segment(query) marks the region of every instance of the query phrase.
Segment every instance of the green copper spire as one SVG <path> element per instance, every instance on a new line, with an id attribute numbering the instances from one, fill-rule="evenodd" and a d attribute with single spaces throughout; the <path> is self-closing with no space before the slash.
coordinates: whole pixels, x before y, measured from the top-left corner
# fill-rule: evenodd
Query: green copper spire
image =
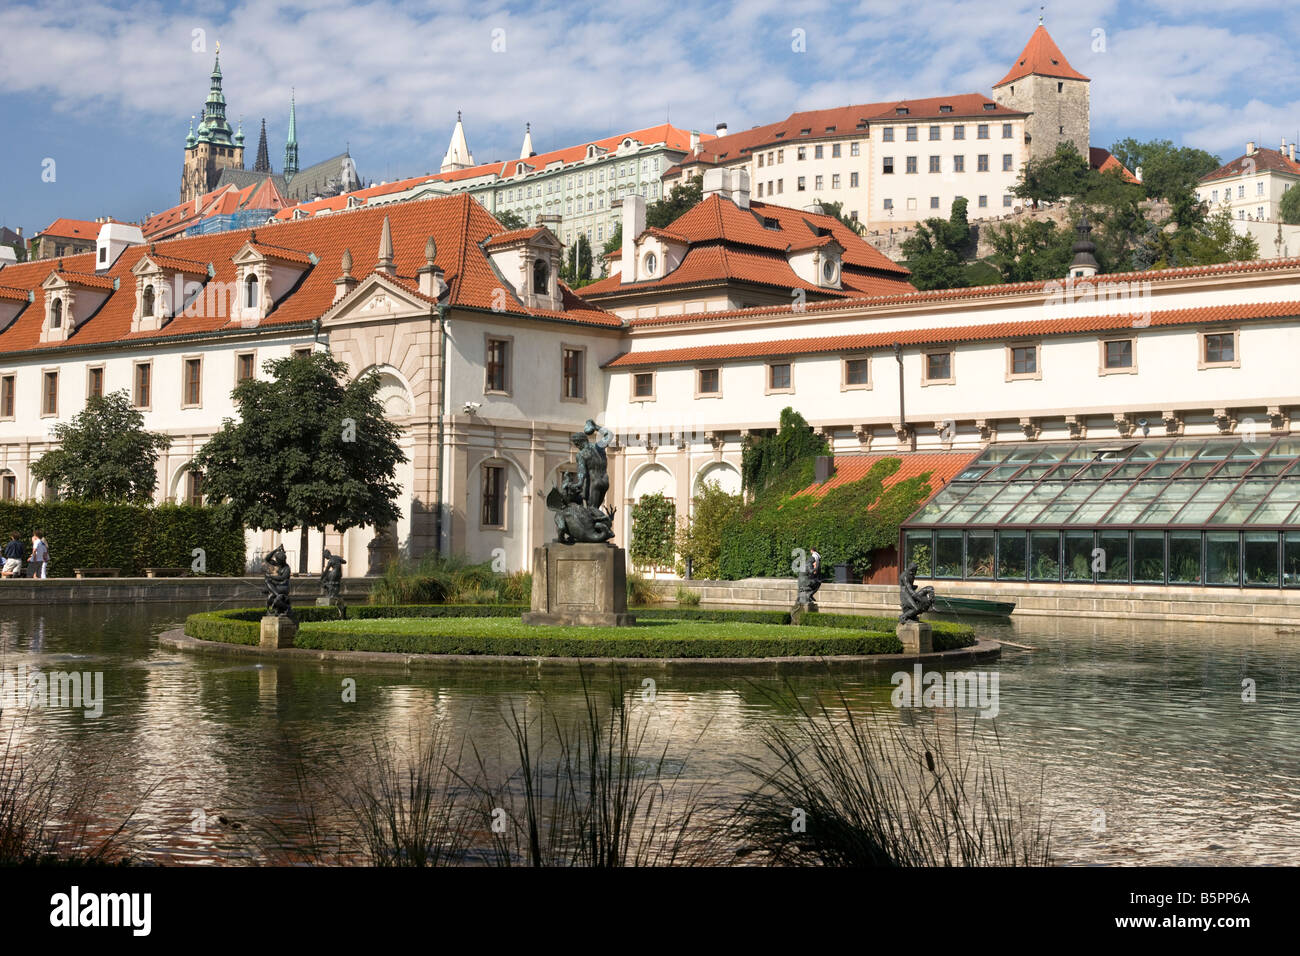
<path id="1" fill-rule="evenodd" d="M 201 142 L 209 142 L 224 146 L 240 145 L 232 139 L 232 130 L 226 118 L 226 103 L 222 89 L 222 76 L 219 61 L 219 47 L 210 77 L 211 81 L 210 89 L 204 108 L 196 139 Z"/>
<path id="2" fill-rule="evenodd" d="M 186 141 L 186 149 L 191 148 L 195 146 L 197 142 L 194 129 L 194 119 L 193 115 L 191 117 L 189 131 Z"/>
<path id="3" fill-rule="evenodd" d="M 290 178 L 299 171 L 298 158 L 298 145 L 296 135 L 296 105 L 294 92 L 291 88 L 291 107 L 288 128 L 288 134 L 285 149 L 284 169 L 283 174 L 286 180 Z"/>

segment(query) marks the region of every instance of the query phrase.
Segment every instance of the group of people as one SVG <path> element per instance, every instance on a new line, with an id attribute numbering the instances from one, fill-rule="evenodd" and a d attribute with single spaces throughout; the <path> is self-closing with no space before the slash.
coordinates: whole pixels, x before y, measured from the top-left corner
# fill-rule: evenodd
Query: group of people
<path id="1" fill-rule="evenodd" d="M 23 577 L 22 571 L 25 555 L 30 566 L 28 577 L 46 579 L 50 556 L 49 547 L 42 530 L 33 531 L 30 556 L 27 556 L 21 540 L 16 532 L 11 533 L 9 542 L 5 546 L 2 553 L 4 561 L 0 576 L 4 578 Z"/>

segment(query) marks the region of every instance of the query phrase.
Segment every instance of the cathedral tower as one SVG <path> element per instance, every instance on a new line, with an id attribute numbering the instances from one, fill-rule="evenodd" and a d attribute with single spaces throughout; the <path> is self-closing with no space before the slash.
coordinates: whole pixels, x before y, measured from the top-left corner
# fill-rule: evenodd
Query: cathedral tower
<path id="1" fill-rule="evenodd" d="M 286 144 L 283 174 L 286 181 L 290 179 L 299 172 L 298 147 L 296 136 L 296 108 L 295 95 L 291 91 L 291 106 Z"/>
<path id="2" fill-rule="evenodd" d="M 214 188 L 223 168 L 243 169 L 243 157 L 244 149 L 242 127 L 238 133 L 233 131 L 226 117 L 226 104 L 223 92 L 218 49 L 210 79 L 210 90 L 201 115 L 197 132 L 192 126 L 186 142 L 180 197 L 181 203 L 200 196 Z"/>
<path id="3" fill-rule="evenodd" d="M 1039 24 L 1022 52 L 1005 77 L 992 87 L 992 96 L 995 101 L 1011 109 L 1030 113 L 1025 125 L 1029 159 L 1036 160 L 1052 157 L 1059 142 L 1071 142 L 1086 162 L 1089 157 L 1090 135 L 1089 79 L 1070 65 L 1039 19 Z"/>

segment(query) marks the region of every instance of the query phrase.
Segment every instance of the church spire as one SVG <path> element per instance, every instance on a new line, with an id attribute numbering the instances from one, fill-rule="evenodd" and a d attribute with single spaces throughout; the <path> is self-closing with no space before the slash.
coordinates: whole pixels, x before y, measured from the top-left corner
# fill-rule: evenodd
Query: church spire
<path id="1" fill-rule="evenodd" d="M 227 146 L 236 145 L 233 139 L 231 126 L 226 118 L 226 103 L 222 89 L 222 74 L 220 66 L 218 46 L 210 79 L 210 89 L 204 107 L 197 134 L 197 140 Z"/>
<path id="2" fill-rule="evenodd" d="M 284 176 L 286 180 L 292 177 L 299 171 L 298 160 L 298 145 L 296 135 L 296 105 L 294 91 L 291 90 L 291 106 L 288 129 L 288 134 L 285 149 Z"/>
<path id="3" fill-rule="evenodd" d="M 458 110 L 456 123 L 447 152 L 440 168 L 440 172 L 445 172 L 468 168 L 474 165 L 473 156 L 469 149 L 462 121 L 461 112 Z"/>
<path id="4" fill-rule="evenodd" d="M 526 128 L 525 135 L 521 149 L 520 159 L 525 159 L 535 155 L 535 151 L 531 137 L 531 124 L 526 122 Z"/>
<path id="5" fill-rule="evenodd" d="M 261 129 L 255 163 L 253 168 L 255 172 L 272 173 L 269 157 L 265 117 L 261 122 Z"/>

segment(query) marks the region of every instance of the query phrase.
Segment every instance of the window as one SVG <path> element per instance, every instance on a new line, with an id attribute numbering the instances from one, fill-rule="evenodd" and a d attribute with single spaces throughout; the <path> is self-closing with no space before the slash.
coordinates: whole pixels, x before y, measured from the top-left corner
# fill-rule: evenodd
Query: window
<path id="1" fill-rule="evenodd" d="M 254 353 L 249 352 L 236 355 L 236 384 L 237 383 L 253 378 L 255 374 L 255 358 Z"/>
<path id="2" fill-rule="evenodd" d="M 924 377 L 923 384 L 948 384 L 953 382 L 953 370 L 952 351 L 944 351 L 925 352 L 924 365 Z"/>
<path id="3" fill-rule="evenodd" d="M 783 158 L 784 154 L 784 150 L 779 148 L 776 152 L 777 156 L 777 162 L 783 164 L 784 160 Z"/>
<path id="4" fill-rule="evenodd" d="M 246 308 L 255 308 L 258 304 L 258 277 L 254 274 L 249 274 L 245 281 L 245 300 L 244 304 Z"/>
<path id="5" fill-rule="evenodd" d="M 883 203 L 883 209 L 887 211 L 892 211 L 894 207 L 892 198 L 884 198 Z"/>
<path id="6" fill-rule="evenodd" d="M 836 143 L 831 145 L 831 154 L 832 158 L 841 158 L 841 149 L 842 147 L 840 143 Z"/>
<path id="7" fill-rule="evenodd" d="M 55 329 L 61 328 L 62 324 L 63 310 L 63 302 L 62 298 L 55 297 L 51 306 L 51 311 L 50 328 Z"/>
<path id="8" fill-rule="evenodd" d="M 104 393 L 103 389 L 104 379 L 104 369 L 101 365 L 100 367 L 92 367 L 88 369 L 87 386 L 87 397 L 102 397 Z"/>
<path id="9" fill-rule="evenodd" d="M 977 139 L 989 139 L 989 126 L 986 124 L 977 124 Z"/>
<path id="10" fill-rule="evenodd" d="M 155 314 L 156 298 L 152 285 L 146 285 L 143 292 L 141 313 L 142 317 L 151 317 Z"/>
<path id="11" fill-rule="evenodd" d="M 585 349 L 577 348 L 562 348 L 562 398 L 572 400 L 580 400 L 585 397 L 584 380 L 585 356 Z"/>
<path id="12" fill-rule="evenodd" d="M 1011 123 L 1004 123 L 1002 126 L 1002 138 L 1008 139 L 1013 137 L 1013 128 Z"/>
<path id="13" fill-rule="evenodd" d="M 850 144 L 850 157 L 856 157 L 860 156 L 860 143 L 855 141 Z"/>
<path id="14" fill-rule="evenodd" d="M 986 194 L 978 196 L 978 208 L 987 208 L 988 202 L 987 203 L 988 198 Z"/>
<path id="15" fill-rule="evenodd" d="M 962 125 L 958 125 L 953 128 L 953 140 L 965 140 L 965 127 Z"/>
<path id="16" fill-rule="evenodd" d="M 720 395 L 720 369 L 716 368 L 699 369 L 697 390 L 700 395 Z"/>
<path id="17" fill-rule="evenodd" d="M 806 191 L 806 177 L 801 176 L 797 178 L 797 191 Z"/>
<path id="18" fill-rule="evenodd" d="M 936 196 L 932 196 L 930 199 L 930 208 L 936 210 L 940 208 L 940 197 Z"/>
<path id="19" fill-rule="evenodd" d="M 941 156 L 933 155 L 929 157 L 929 173 L 937 173 L 941 172 Z"/>
<path id="20" fill-rule="evenodd" d="M 1036 343 L 1029 345 L 1013 345 L 1008 348 L 1008 379 L 1025 378 L 1037 379 L 1042 377 L 1039 371 L 1038 355 L 1039 347 Z"/>
<path id="21" fill-rule="evenodd" d="M 894 174 L 894 158 L 891 156 L 885 156 L 882 160 L 882 174 Z"/>
<path id="22" fill-rule="evenodd" d="M 1245 194 L 1245 184 L 1239 184 L 1237 188 L 1239 189 L 1237 194 L 1238 198 L 1244 198 Z"/>
<path id="23" fill-rule="evenodd" d="M 145 362 L 136 364 L 135 369 L 134 394 L 134 407 L 147 409 L 151 407 L 151 363 Z"/>
<path id="24" fill-rule="evenodd" d="M 11 473 L 6 473 L 0 483 L 0 496 L 5 500 L 14 500 L 16 497 L 16 476 Z"/>
<path id="25" fill-rule="evenodd" d="M 841 186 L 841 178 L 840 174 L 832 174 L 831 181 L 832 179 L 831 186 L 832 189 L 839 189 Z"/>
<path id="26" fill-rule="evenodd" d="M 815 190 L 820 191 L 824 188 L 824 175 L 816 175 L 814 179 L 814 186 Z"/>
<path id="27" fill-rule="evenodd" d="M 1239 367 L 1239 361 L 1236 355 L 1236 332 L 1206 333 L 1202 335 L 1202 368 L 1211 367 Z"/>
<path id="28" fill-rule="evenodd" d="M 917 156 L 908 156 L 906 159 L 906 173 L 911 174 L 917 173 Z"/>
<path id="29" fill-rule="evenodd" d="M 821 145 L 816 145 L 814 148 L 814 159 L 824 159 L 824 147 Z"/>
<path id="30" fill-rule="evenodd" d="M 185 503 L 194 506 L 200 506 L 202 502 L 203 474 L 192 467 L 186 470 L 185 479 Z"/>
<path id="31" fill-rule="evenodd" d="M 42 416 L 56 416 L 58 412 L 58 383 L 59 373 L 55 371 L 45 371 L 43 375 L 42 410 Z"/>
<path id="32" fill-rule="evenodd" d="M 201 387 L 203 380 L 203 359 L 185 359 L 185 377 L 182 382 L 181 406 L 198 405 L 203 394 Z"/>
<path id="33" fill-rule="evenodd" d="M 505 499 L 505 468 L 500 465 L 484 465 L 483 471 L 481 526 L 487 528 L 500 528 L 504 526 Z"/>
<path id="34" fill-rule="evenodd" d="M 806 147 L 797 147 L 797 160 L 804 160 L 807 158 L 807 154 Z"/>
<path id="35" fill-rule="evenodd" d="M 545 259 L 539 258 L 534 261 L 532 269 L 533 281 L 533 294 L 546 295 L 550 293 L 550 281 L 549 264 Z"/>
<path id="36" fill-rule="evenodd" d="M 1002 204 L 1004 208 L 1012 208 L 1013 204 L 1013 196 L 1008 194 L 1003 196 Z"/>
<path id="37" fill-rule="evenodd" d="M 760 169 L 764 168 L 764 154 L 760 153 L 757 156 L 757 165 Z"/>
<path id="38" fill-rule="evenodd" d="M 882 131 L 882 142 L 894 142 L 894 127 L 885 127 Z"/>
<path id="39" fill-rule="evenodd" d="M 870 387 L 869 376 L 869 358 L 854 358 L 852 359 L 844 359 L 842 363 L 842 390 L 851 389 L 861 389 Z"/>
<path id="40" fill-rule="evenodd" d="M 955 155 L 952 157 L 953 167 L 953 173 L 965 173 L 964 162 L 964 155 Z"/>
<path id="41" fill-rule="evenodd" d="M 655 381 L 653 372 L 639 372 L 632 375 L 633 400 L 655 400 Z"/>
<path id="42" fill-rule="evenodd" d="M 485 392 L 508 393 L 508 374 L 509 340 L 505 339 L 489 338 L 486 344 L 485 385 Z"/>
<path id="43" fill-rule="evenodd" d="M 1003 171 L 1011 171 L 1013 168 L 1013 154 L 1004 154 L 1003 157 L 1002 167 Z"/>
<path id="44" fill-rule="evenodd" d="M 906 141 L 918 141 L 918 127 L 914 126 L 908 126 L 906 129 Z"/>
<path id="45" fill-rule="evenodd" d="M 11 419 L 15 417 L 15 394 L 16 378 L 14 374 L 7 374 L 0 378 L 0 418 Z"/>
<path id="46" fill-rule="evenodd" d="M 933 125 L 929 127 L 929 140 L 933 141 L 937 141 L 941 139 L 941 127 L 937 125 Z"/>
<path id="47" fill-rule="evenodd" d="M 1101 373 L 1117 371 L 1126 372 L 1135 371 L 1134 362 L 1134 339 L 1118 339 L 1116 340 L 1105 340 L 1101 341 L 1102 361 Z"/>
<path id="48" fill-rule="evenodd" d="M 773 363 L 768 366 L 768 392 L 784 392 L 793 390 L 792 381 L 792 366 L 788 363 Z"/>
<path id="49" fill-rule="evenodd" d="M 850 178 L 849 182 L 850 188 L 858 188 L 859 184 L 859 173 L 855 172 L 850 173 Z"/>

